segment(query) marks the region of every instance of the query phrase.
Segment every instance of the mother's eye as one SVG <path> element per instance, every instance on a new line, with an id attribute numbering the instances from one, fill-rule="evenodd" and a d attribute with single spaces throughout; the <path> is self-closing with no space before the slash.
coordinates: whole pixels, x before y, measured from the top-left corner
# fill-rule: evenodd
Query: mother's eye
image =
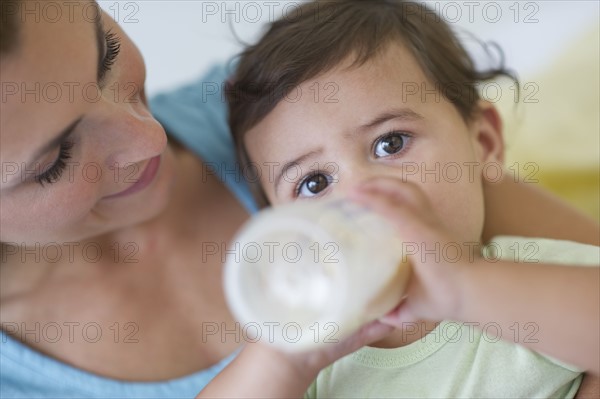
<path id="1" fill-rule="evenodd" d="M 71 157 L 71 150 L 75 144 L 72 142 L 67 140 L 61 143 L 58 156 L 53 164 L 41 174 L 35 176 L 35 181 L 44 186 L 44 183 L 52 184 L 58 181 L 62 175 L 63 172 L 67 166 L 67 162 Z"/>
<path id="2" fill-rule="evenodd" d="M 302 179 L 299 183 L 296 189 L 296 196 L 301 197 L 312 197 L 318 194 L 327 188 L 331 181 L 330 177 L 329 177 L 324 174 L 319 172 L 316 172 Z"/>
<path id="3" fill-rule="evenodd" d="M 410 138 L 410 136 L 404 133 L 398 132 L 391 132 L 379 138 L 378 138 L 374 144 L 374 153 L 377 158 L 384 157 L 391 155 L 397 154 L 404 149 L 407 143 Z"/>

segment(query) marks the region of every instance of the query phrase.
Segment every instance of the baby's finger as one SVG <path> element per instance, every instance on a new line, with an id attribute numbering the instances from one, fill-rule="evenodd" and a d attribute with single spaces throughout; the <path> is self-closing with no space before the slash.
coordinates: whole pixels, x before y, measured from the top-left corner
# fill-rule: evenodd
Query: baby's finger
<path id="1" fill-rule="evenodd" d="M 346 346 L 351 352 L 363 346 L 379 340 L 388 335 L 392 330 L 389 325 L 386 325 L 376 320 L 363 326 L 342 342 L 342 345 Z"/>
<path id="2" fill-rule="evenodd" d="M 366 196 L 356 201 L 361 205 L 370 210 L 377 213 L 385 219 L 395 224 L 397 224 L 405 218 L 407 213 L 403 206 L 389 197 L 373 196 Z"/>
<path id="3" fill-rule="evenodd" d="M 408 323 L 413 322 L 418 320 L 418 317 L 415 316 L 411 310 L 406 298 L 404 298 L 402 302 L 396 307 L 385 315 L 378 319 L 381 323 L 396 327 L 397 328 L 402 328 L 404 323 Z"/>
<path id="4" fill-rule="evenodd" d="M 405 225 L 414 218 L 414 214 L 405 203 L 403 200 L 387 195 L 383 195 L 371 192 L 363 192 L 355 194 L 352 198 L 352 200 L 361 205 L 381 215 L 395 224 L 399 224 L 401 223 Z"/>
<path id="5" fill-rule="evenodd" d="M 326 350 L 326 355 L 329 363 L 357 350 L 364 346 L 380 340 L 386 337 L 394 330 L 393 326 L 375 320 L 362 327 L 350 336 L 346 338 L 338 344 L 336 344 Z"/>
<path id="6" fill-rule="evenodd" d="M 384 196 L 401 200 L 404 198 L 403 188 L 395 181 L 382 180 L 381 178 L 376 178 L 357 186 L 348 194 L 352 197 L 356 196 L 359 197 L 365 194 Z"/>
<path id="7" fill-rule="evenodd" d="M 429 202 L 422 190 L 416 184 L 409 182 L 405 182 L 397 178 L 385 177 L 376 177 L 357 186 L 355 188 L 349 195 L 359 195 L 366 193 L 385 195 L 415 206 Z"/>

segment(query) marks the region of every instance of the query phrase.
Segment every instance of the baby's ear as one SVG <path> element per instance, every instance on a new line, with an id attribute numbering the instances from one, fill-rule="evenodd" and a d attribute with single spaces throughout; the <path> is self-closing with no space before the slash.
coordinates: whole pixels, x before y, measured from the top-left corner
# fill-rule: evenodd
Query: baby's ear
<path id="1" fill-rule="evenodd" d="M 493 104 L 481 99 L 478 103 L 478 111 L 472 126 L 474 131 L 479 161 L 483 163 L 488 162 L 496 162 L 502 164 L 504 163 L 504 145 L 502 129 L 502 120 L 497 110 Z"/>

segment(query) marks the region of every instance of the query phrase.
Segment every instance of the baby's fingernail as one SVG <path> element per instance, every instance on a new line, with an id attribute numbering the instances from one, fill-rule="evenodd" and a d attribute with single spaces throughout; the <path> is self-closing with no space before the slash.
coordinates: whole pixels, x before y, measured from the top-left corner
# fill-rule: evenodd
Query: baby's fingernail
<path id="1" fill-rule="evenodd" d="M 354 199 L 358 199 L 361 198 L 364 194 L 364 192 L 359 188 L 353 188 L 348 192 L 347 196 Z"/>
<path id="2" fill-rule="evenodd" d="M 387 325 L 395 326 L 397 319 L 398 318 L 394 315 L 387 314 L 377 319 L 380 323 Z"/>
<path id="3" fill-rule="evenodd" d="M 361 192 L 357 192 L 349 195 L 349 199 L 359 205 L 367 207 L 370 203 L 369 197 L 368 193 Z"/>
<path id="4" fill-rule="evenodd" d="M 364 183 L 353 187 L 350 191 L 351 194 L 356 195 L 363 195 L 367 194 L 371 191 L 371 187 L 366 183 Z"/>

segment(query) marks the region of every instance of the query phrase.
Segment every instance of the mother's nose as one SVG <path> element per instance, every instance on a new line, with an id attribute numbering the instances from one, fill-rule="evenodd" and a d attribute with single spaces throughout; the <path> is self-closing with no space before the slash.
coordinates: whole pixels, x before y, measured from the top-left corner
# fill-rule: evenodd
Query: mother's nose
<path id="1" fill-rule="evenodd" d="M 108 157 L 106 159 L 107 166 L 114 167 L 116 163 L 120 168 L 132 163 L 137 163 L 154 157 L 164 152 L 167 144 L 167 137 L 164 128 L 150 113 L 145 104 L 141 101 L 134 103 L 123 106 L 114 107 L 107 117 L 106 136 L 100 139 L 107 150 Z"/>

